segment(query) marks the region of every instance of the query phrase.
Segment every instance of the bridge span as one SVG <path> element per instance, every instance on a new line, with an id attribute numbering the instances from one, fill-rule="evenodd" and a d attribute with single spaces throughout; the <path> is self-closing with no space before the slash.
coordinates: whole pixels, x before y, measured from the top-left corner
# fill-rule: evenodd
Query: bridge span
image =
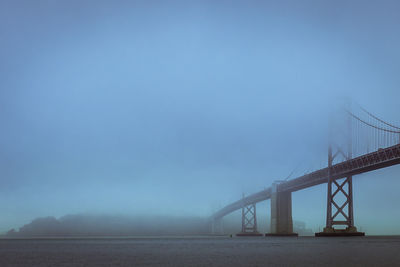
<path id="1" fill-rule="evenodd" d="M 349 122 L 354 121 L 372 128 L 374 132 L 375 142 L 374 151 L 352 158 L 352 153 L 353 147 L 350 141 L 346 155 L 341 148 L 337 148 L 336 154 L 333 154 L 331 145 L 328 150 L 328 167 L 312 172 L 291 180 L 273 184 L 268 188 L 256 193 L 250 195 L 228 205 L 211 215 L 211 219 L 213 223 L 213 232 L 221 223 L 221 219 L 225 216 L 237 210 L 242 209 L 242 231 L 239 235 L 260 235 L 257 231 L 256 212 L 256 203 L 266 200 L 271 199 L 271 229 L 269 235 L 296 235 L 293 231 L 291 199 L 291 193 L 303 189 L 328 182 L 327 215 L 327 221 L 324 231 L 315 235 L 320 236 L 355 235 L 364 235 L 358 231 L 354 225 L 353 212 L 352 181 L 352 176 L 395 165 L 400 164 L 400 128 L 383 121 L 364 110 L 368 115 L 379 122 L 378 125 L 374 125 L 349 112 Z M 345 202 L 340 206 L 334 197 L 342 194 L 345 198 Z M 342 155 L 345 159 L 344 161 L 334 164 L 334 160 L 337 155 Z M 384 136 L 382 139 L 384 144 L 383 145 L 378 136 L 379 132 L 383 132 Z M 335 229 L 333 225 L 338 225 L 345 226 L 345 229 Z"/>

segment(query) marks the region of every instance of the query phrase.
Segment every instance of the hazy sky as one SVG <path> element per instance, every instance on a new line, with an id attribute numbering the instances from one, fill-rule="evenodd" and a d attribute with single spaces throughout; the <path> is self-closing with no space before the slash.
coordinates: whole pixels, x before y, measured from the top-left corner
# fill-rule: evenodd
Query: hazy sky
<path id="1" fill-rule="evenodd" d="M 12 1 L 2 0 L 0 7 L 0 231 L 20 226 L 39 216 L 58 216 L 83 212 L 100 213 L 196 215 L 207 216 L 217 209 L 239 198 L 243 192 L 249 194 L 269 186 L 274 180 L 284 178 L 297 166 L 294 176 L 326 166 L 325 130 L 328 116 L 343 99 L 352 99 L 380 117 L 399 125 L 400 71 L 400 1 L 84 1 Z M 371 233 L 400 233 L 400 198 L 398 191 L 400 184 L 400 166 L 354 177 L 355 213 L 356 223 Z M 293 217 L 304 221 L 314 229 L 325 224 L 326 185 L 294 193 Z M 265 202 L 257 213 L 266 218 L 267 210 Z"/>

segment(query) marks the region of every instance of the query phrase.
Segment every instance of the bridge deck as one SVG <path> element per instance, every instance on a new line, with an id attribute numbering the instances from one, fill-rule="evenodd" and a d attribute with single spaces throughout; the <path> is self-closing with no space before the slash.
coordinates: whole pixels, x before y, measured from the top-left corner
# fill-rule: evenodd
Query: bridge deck
<path id="1" fill-rule="evenodd" d="M 333 165 L 331 170 L 333 179 L 338 179 L 353 175 L 359 174 L 383 168 L 398 164 L 400 164 L 400 144 L 376 151 Z M 286 182 L 279 184 L 278 189 L 279 192 L 288 191 L 292 192 L 327 182 L 328 180 L 328 168 L 324 168 Z M 254 194 L 250 195 L 227 206 L 218 211 L 211 216 L 212 219 L 219 219 L 232 212 L 241 208 L 245 205 L 256 203 L 271 198 L 271 187 Z"/>

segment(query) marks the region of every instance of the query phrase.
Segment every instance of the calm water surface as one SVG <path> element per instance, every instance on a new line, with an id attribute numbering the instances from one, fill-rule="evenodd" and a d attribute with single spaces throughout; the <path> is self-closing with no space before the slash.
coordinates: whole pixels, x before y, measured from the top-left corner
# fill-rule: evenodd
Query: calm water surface
<path id="1" fill-rule="evenodd" d="M 400 266 L 400 237 L 369 237 L 335 238 L 296 237 L 278 238 L 265 237 L 251 238 L 208 237 L 168 238 L 131 238 L 109 239 L 104 238 L 92 239 L 28 239 L 12 240 L 0 239 L 0 266 L 134 266 Z"/>

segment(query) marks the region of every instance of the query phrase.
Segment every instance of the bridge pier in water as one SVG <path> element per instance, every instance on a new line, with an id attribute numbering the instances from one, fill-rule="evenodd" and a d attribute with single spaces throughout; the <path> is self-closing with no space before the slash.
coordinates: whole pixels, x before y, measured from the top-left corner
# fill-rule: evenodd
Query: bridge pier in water
<path id="1" fill-rule="evenodd" d="M 326 226 L 323 231 L 319 233 L 315 233 L 315 236 L 319 237 L 324 236 L 364 236 L 365 233 L 356 231 L 358 229 L 354 226 L 353 205 L 352 175 L 346 177 L 341 181 L 333 179 L 332 174 L 332 167 L 334 158 L 338 153 L 332 156 L 332 148 L 329 146 L 328 155 L 328 179 L 327 202 L 327 209 Z M 351 158 L 351 153 L 346 156 L 339 150 L 347 160 Z M 340 197 L 341 195 L 343 200 L 344 199 L 342 204 L 338 201 L 341 201 L 334 197 Z M 334 228 L 335 225 L 341 226 L 346 228 L 338 229 Z M 347 190 L 345 189 L 347 184 Z"/>
<path id="2" fill-rule="evenodd" d="M 240 233 L 236 234 L 238 236 L 262 236 L 262 234 L 258 232 L 257 227 L 256 208 L 256 204 L 254 203 L 249 205 L 244 205 L 242 208 L 242 229 Z"/>
<path id="3" fill-rule="evenodd" d="M 290 191 L 282 192 L 278 192 L 277 188 L 279 184 L 275 183 L 272 185 L 271 204 L 271 226 L 270 233 L 267 233 L 266 236 L 297 236 L 298 234 L 293 232 L 292 209 L 292 200 Z"/>

